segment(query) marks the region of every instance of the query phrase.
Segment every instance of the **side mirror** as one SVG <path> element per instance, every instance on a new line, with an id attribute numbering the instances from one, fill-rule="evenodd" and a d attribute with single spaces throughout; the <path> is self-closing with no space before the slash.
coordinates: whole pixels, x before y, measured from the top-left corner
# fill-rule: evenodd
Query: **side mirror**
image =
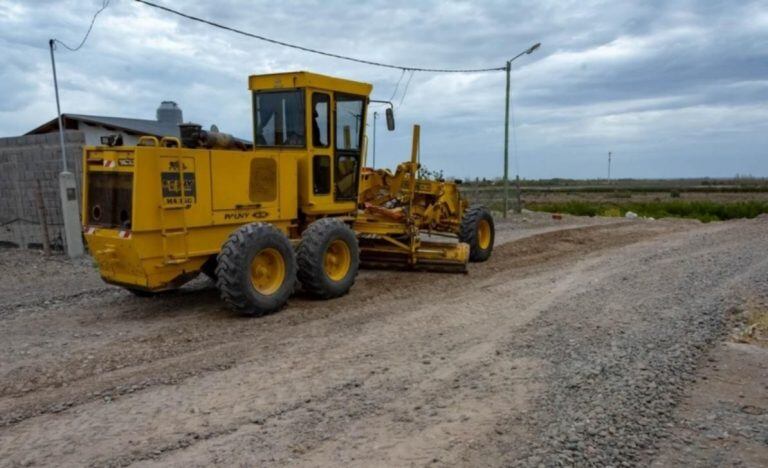
<path id="1" fill-rule="evenodd" d="M 387 128 L 390 132 L 395 130 L 395 126 L 394 113 L 392 108 L 388 107 L 385 112 L 386 118 Z"/>

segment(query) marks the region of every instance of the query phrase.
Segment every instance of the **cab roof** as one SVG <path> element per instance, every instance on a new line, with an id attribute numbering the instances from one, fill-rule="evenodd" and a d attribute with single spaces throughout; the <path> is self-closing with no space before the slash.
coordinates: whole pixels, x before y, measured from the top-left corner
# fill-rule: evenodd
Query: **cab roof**
<path id="1" fill-rule="evenodd" d="M 306 71 L 291 72 L 257 75 L 251 75 L 249 78 L 249 89 L 254 91 L 261 90 L 271 90 L 284 88 L 288 89 L 295 88 L 304 88 L 308 87 L 340 92 L 357 95 L 369 96 L 372 90 L 373 86 L 367 83 L 338 78 Z"/>

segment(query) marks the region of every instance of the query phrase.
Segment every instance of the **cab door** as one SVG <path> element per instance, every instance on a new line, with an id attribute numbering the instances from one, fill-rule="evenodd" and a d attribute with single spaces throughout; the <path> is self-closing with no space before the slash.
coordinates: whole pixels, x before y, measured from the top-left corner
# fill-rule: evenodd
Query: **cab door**
<path id="1" fill-rule="evenodd" d="M 310 98 L 310 121 L 311 125 L 310 136 L 308 143 L 310 160 L 309 162 L 310 210 L 325 211 L 333 204 L 333 138 L 331 124 L 332 94 L 325 91 L 312 91 Z"/>
<path id="2" fill-rule="evenodd" d="M 334 149 L 334 188 L 334 200 L 337 204 L 351 202 L 353 207 L 357 197 L 360 171 L 363 136 L 363 130 L 365 123 L 365 98 L 360 96 L 336 93 L 334 97 L 335 110 L 334 115 L 335 142 Z"/>

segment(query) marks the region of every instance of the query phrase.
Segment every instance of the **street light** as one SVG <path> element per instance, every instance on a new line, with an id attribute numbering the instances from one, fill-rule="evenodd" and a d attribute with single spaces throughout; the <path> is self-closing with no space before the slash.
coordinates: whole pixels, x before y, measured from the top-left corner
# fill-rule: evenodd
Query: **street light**
<path id="1" fill-rule="evenodd" d="M 503 202 L 504 210 L 503 217 L 506 218 L 508 210 L 508 187 L 509 183 L 508 174 L 508 157 L 509 135 L 509 111 L 510 89 L 510 79 L 511 63 L 515 60 L 523 55 L 530 54 L 540 47 L 542 43 L 536 43 L 527 49 L 506 62 L 506 94 L 505 117 L 505 131 L 504 154 L 504 182 L 503 180 L 504 192 Z M 517 210 L 520 210 L 520 200 L 519 175 L 517 175 L 518 199 L 518 205 Z"/>
<path id="2" fill-rule="evenodd" d="M 82 239 L 82 230 L 79 212 L 80 207 L 78 202 L 75 175 L 68 170 L 64 137 L 65 130 L 61 111 L 54 53 L 56 39 L 50 39 L 49 43 L 58 118 L 62 165 L 62 171 L 59 175 L 60 199 L 62 206 L 62 216 L 64 224 L 64 235 L 67 253 L 70 258 L 76 258 L 84 255 L 84 247 Z"/>

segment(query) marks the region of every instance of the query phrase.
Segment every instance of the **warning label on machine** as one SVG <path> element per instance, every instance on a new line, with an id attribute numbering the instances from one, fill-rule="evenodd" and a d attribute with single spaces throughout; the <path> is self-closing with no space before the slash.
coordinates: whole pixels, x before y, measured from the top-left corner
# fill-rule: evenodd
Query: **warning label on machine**
<path id="1" fill-rule="evenodd" d="M 180 178 L 178 172 L 161 172 L 162 195 L 165 204 L 190 204 L 196 202 L 196 188 L 195 173 L 186 171 L 183 175 L 184 179 L 184 196 L 182 201 Z"/>

